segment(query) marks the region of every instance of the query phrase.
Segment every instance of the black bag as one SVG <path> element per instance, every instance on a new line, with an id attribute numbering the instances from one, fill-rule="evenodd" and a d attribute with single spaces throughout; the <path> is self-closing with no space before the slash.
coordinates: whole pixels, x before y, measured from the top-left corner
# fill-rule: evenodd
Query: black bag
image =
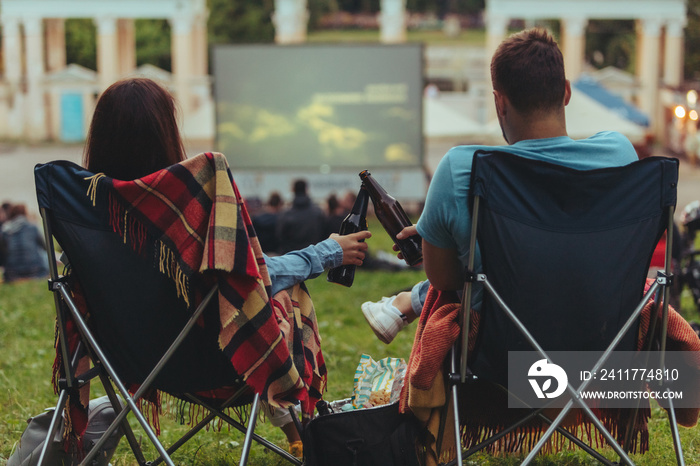
<path id="1" fill-rule="evenodd" d="M 18 446 L 7 462 L 7 466 L 34 466 L 38 464 L 39 456 L 47 436 L 50 424 L 55 408 L 49 408 L 42 413 L 29 419 L 28 424 L 20 439 Z M 88 409 L 88 418 L 87 429 L 83 437 L 85 453 L 89 452 L 116 417 L 114 410 L 107 397 L 105 396 L 90 401 Z M 58 466 L 78 464 L 77 460 L 63 450 L 63 425 L 60 426 L 47 449 L 44 464 Z M 122 436 L 122 429 L 120 428 L 113 433 L 100 452 L 90 464 L 94 466 L 107 466 Z"/>
<path id="2" fill-rule="evenodd" d="M 309 422 L 303 431 L 304 454 L 305 466 L 420 466 L 417 449 L 423 442 L 416 441 L 422 429 L 415 417 L 409 414 L 399 414 L 397 402 L 391 404 L 377 407 L 360 409 L 318 416 Z"/>

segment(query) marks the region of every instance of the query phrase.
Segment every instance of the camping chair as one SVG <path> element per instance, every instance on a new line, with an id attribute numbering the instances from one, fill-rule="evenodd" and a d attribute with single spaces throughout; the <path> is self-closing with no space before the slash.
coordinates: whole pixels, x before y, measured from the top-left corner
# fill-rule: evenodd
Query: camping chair
<path id="1" fill-rule="evenodd" d="M 102 438 L 106 440 L 115 429 L 121 428 L 139 464 L 173 463 L 171 454 L 217 416 L 245 434 L 240 463 L 246 464 L 253 439 L 296 466 L 300 461 L 278 446 L 254 433 L 260 402 L 270 400 L 275 390 L 266 385 L 264 390 L 253 389 L 250 381 L 261 376 L 251 369 L 247 381 L 233 367 L 231 356 L 220 349 L 220 309 L 224 291 L 235 298 L 245 299 L 221 277 L 228 277 L 215 271 L 200 273 L 186 271 L 184 263 L 178 263 L 175 248 L 167 248 L 165 258 L 161 253 L 158 270 L 158 252 L 151 244 L 150 224 L 134 222 L 130 217 L 137 214 L 119 208 L 112 188 L 118 181 L 95 175 L 69 162 L 53 162 L 35 167 L 38 200 L 44 225 L 51 267 L 49 286 L 54 295 L 57 314 L 57 352 L 63 364 L 58 379 L 59 399 L 47 438 L 53 438 L 67 402 L 94 378 L 100 380 L 118 416 Z M 168 450 L 162 445 L 138 403 L 155 390 L 207 409 L 209 413 Z M 202 154 L 174 167 L 179 170 L 174 188 L 180 195 L 167 201 L 184 215 L 192 202 L 209 209 L 204 191 L 196 192 L 196 199 L 183 200 L 186 193 L 195 196 L 193 177 L 182 167 L 188 163 L 216 167 L 212 179 L 234 189 L 223 155 Z M 132 412 L 160 456 L 148 463 L 125 416 Z M 246 239 L 248 235 L 239 227 L 235 253 L 249 260 L 245 267 L 255 267 L 255 252 Z M 54 258 L 54 238 L 70 262 L 70 275 L 59 276 Z M 250 406 L 248 426 L 242 418 L 232 418 L 226 408 Z M 260 348 L 253 345 L 243 348 L 249 357 L 260 358 Z M 274 316 L 260 312 L 258 318 L 278 329 Z M 87 465 L 101 447 L 99 442 L 82 461 Z M 86 354 L 94 367 L 88 370 L 79 363 Z M 250 291 L 251 281 L 240 274 L 240 285 Z M 282 400 L 291 400 L 290 393 L 274 393 Z M 163 192 L 163 177 L 154 190 Z M 218 210 L 217 215 L 232 214 L 230 210 Z M 207 237 L 207 245 L 214 241 L 219 238 Z M 123 410 L 118 394 L 126 401 Z M 238 315 L 236 323 L 246 328 Z"/>
<path id="2" fill-rule="evenodd" d="M 612 351 L 636 351 L 640 313 L 650 299 L 663 293 L 660 329 L 660 352 L 664 351 L 668 309 L 668 296 L 671 279 L 669 254 L 671 245 L 667 244 L 665 271 L 660 271 L 646 294 L 644 290 L 649 264 L 655 247 L 665 230 L 672 231 L 678 173 L 678 160 L 654 156 L 623 167 L 581 171 L 497 151 L 487 152 L 479 151 L 474 157 L 471 177 L 470 196 L 472 223 L 469 254 L 461 313 L 462 339 L 452 348 L 450 388 L 455 417 L 456 445 L 460 446 L 460 418 L 469 419 L 470 412 L 459 412 L 460 398 L 476 380 L 507 386 L 509 352 L 536 351 L 540 358 L 552 361 L 548 353 L 554 351 L 600 352 L 602 356 L 590 370 L 595 373 L 607 361 Z M 456 462 L 461 465 L 463 458 L 489 445 L 534 417 L 550 425 L 522 463 L 528 465 L 554 433 L 560 433 L 605 464 L 614 464 L 561 427 L 572 406 L 580 409 L 620 457 L 622 463 L 633 464 L 628 454 L 629 444 L 621 445 L 578 395 L 588 385 L 570 380 L 565 388 L 571 398 L 553 420 L 540 410 L 526 410 L 527 415 L 513 425 L 465 452 L 458 448 Z M 468 305 L 477 291 L 476 286 L 483 287 L 483 300 L 478 316 L 478 333 L 475 341 L 469 341 L 470 314 Z M 672 401 L 668 410 L 678 464 L 684 464 Z M 484 270 L 474 270 L 477 241 Z M 625 440 L 630 440 L 630 426 Z"/>

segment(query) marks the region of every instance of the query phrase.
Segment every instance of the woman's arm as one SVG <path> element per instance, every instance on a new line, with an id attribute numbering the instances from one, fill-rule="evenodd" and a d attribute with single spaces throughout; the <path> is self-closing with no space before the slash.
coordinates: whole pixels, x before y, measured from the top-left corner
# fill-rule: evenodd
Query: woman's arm
<path id="1" fill-rule="evenodd" d="M 321 242 L 296 251 L 292 251 L 281 256 L 264 256 L 272 286 L 272 295 L 308 279 L 316 278 L 327 269 L 343 265 L 361 265 L 364 258 L 367 247 L 363 240 L 371 236 L 369 230 L 342 236 L 334 234 L 329 238 Z"/>

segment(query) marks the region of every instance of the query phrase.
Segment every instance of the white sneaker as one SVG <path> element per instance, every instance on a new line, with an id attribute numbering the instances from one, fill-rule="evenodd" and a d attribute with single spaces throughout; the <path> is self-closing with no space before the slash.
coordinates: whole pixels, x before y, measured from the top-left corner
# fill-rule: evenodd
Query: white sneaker
<path id="1" fill-rule="evenodd" d="M 368 323 L 379 340 L 388 345 L 395 337 L 407 324 L 399 315 L 399 311 L 392 305 L 396 296 L 389 297 L 391 298 L 384 297 L 378 302 L 366 302 L 361 305 L 362 312 Z"/>

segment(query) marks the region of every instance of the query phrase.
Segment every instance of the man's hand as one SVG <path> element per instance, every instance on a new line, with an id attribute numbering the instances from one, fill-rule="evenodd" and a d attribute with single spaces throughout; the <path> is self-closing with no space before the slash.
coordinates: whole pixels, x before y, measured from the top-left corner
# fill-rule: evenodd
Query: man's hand
<path id="1" fill-rule="evenodd" d="M 341 247 L 343 251 L 343 260 L 342 265 L 362 265 L 368 245 L 363 241 L 372 236 L 369 231 L 366 230 L 346 235 L 340 235 L 336 233 L 331 234 L 330 238 L 336 241 Z"/>
<path id="2" fill-rule="evenodd" d="M 417 229 L 415 225 L 411 225 L 406 227 L 397 234 L 396 237 L 399 241 L 410 237 L 418 235 Z M 398 252 L 397 257 L 403 261 L 404 258 L 397 245 L 395 244 L 391 247 L 394 251 Z"/>

